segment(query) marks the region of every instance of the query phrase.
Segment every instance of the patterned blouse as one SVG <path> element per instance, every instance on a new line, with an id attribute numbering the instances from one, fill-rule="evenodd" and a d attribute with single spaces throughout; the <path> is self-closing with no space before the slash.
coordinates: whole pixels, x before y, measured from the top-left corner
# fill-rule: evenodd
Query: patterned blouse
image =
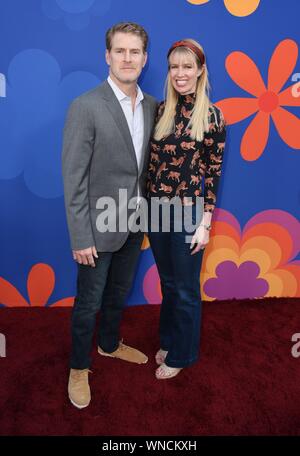
<path id="1" fill-rule="evenodd" d="M 204 133 L 204 138 L 201 142 L 191 139 L 189 135 L 190 131 L 187 127 L 194 104 L 195 96 L 191 95 L 179 95 L 175 118 L 175 132 L 160 140 L 151 139 L 151 150 L 147 184 L 148 192 L 148 197 L 170 197 L 178 196 L 182 199 L 186 197 L 204 196 L 204 211 L 213 212 L 216 202 L 217 191 L 221 172 L 226 133 L 224 118 L 220 109 L 212 104 L 209 109 L 209 132 Z M 163 112 L 164 101 L 159 108 L 157 122 Z M 202 196 L 202 183 L 204 179 L 204 193 Z"/>

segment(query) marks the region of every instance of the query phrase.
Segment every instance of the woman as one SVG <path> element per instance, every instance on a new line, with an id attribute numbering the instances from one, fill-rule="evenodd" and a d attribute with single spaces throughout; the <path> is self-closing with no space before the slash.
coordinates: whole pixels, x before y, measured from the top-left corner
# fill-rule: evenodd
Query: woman
<path id="1" fill-rule="evenodd" d="M 183 222 L 180 232 L 175 230 L 175 208 L 170 209 L 170 232 L 162 232 L 162 210 L 160 207 L 159 232 L 153 229 L 153 209 L 149 214 L 149 239 L 160 277 L 163 298 L 160 316 L 160 347 L 155 358 L 160 367 L 156 368 L 156 379 L 167 379 L 176 376 L 182 369 L 194 363 L 198 359 L 201 315 L 200 274 L 203 250 L 209 241 L 212 214 L 215 207 L 217 190 L 220 176 L 226 134 L 223 116 L 220 110 L 210 102 L 208 94 L 209 87 L 205 56 L 202 47 L 193 39 L 186 39 L 173 44 L 168 53 L 168 62 L 169 66 L 166 87 L 166 99 L 159 107 L 157 122 L 151 144 L 151 157 L 149 166 L 148 185 L 149 204 L 159 197 L 164 200 L 176 197 L 180 200 L 183 214 L 186 214 L 186 204 L 192 204 L 192 218 L 195 228 L 188 244 L 186 226 Z M 203 194 L 204 200 L 204 210 L 196 225 L 196 203 Z"/>

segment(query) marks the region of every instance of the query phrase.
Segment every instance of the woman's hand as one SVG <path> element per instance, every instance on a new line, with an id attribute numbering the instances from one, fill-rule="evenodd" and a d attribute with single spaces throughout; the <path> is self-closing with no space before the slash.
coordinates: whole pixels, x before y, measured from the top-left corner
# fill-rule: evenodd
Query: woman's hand
<path id="1" fill-rule="evenodd" d="M 209 231 L 205 226 L 201 225 L 196 229 L 196 230 L 192 238 L 190 249 L 192 250 L 191 255 L 192 255 L 200 251 L 200 250 L 205 248 L 209 241 Z"/>

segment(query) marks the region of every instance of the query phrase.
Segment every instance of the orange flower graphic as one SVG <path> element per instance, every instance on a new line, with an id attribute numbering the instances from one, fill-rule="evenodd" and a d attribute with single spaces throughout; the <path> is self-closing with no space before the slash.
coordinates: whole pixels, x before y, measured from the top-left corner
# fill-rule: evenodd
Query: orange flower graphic
<path id="1" fill-rule="evenodd" d="M 300 262 L 297 258 L 300 252 L 300 222 L 291 214 L 282 210 L 272 209 L 263 211 L 256 214 L 242 228 L 233 214 L 226 210 L 217 208 L 214 213 L 214 222 L 210 242 L 206 249 L 203 266 L 201 274 L 202 296 L 205 300 L 240 299 L 270 297 L 300 297 Z"/>
<path id="2" fill-rule="evenodd" d="M 38 263 L 32 267 L 28 275 L 27 283 L 27 287 L 29 302 L 27 301 L 15 287 L 15 286 L 0 276 L 0 304 L 9 307 L 22 307 L 26 306 L 37 307 L 46 306 L 55 286 L 55 275 L 53 270 L 48 264 Z M 68 297 L 55 302 L 52 304 L 47 304 L 53 307 L 73 306 L 74 297 Z"/>
<path id="3" fill-rule="evenodd" d="M 227 9 L 232 15 L 240 17 L 244 17 L 252 14 L 258 7 L 260 3 L 260 0 L 223 0 L 224 4 Z M 190 3 L 194 5 L 202 5 L 207 3 L 211 0 L 186 0 Z"/>
<path id="4" fill-rule="evenodd" d="M 268 72 L 268 84 L 266 88 L 257 65 L 244 53 L 237 51 L 232 53 L 227 57 L 225 66 L 231 78 L 236 84 L 255 98 L 227 98 L 216 103 L 224 113 L 227 124 L 234 124 L 248 117 L 253 114 L 257 113 L 247 128 L 243 136 L 241 144 L 241 154 L 244 159 L 250 161 L 257 160 L 262 154 L 267 144 L 269 134 L 270 118 L 271 117 L 282 140 L 291 148 L 300 149 L 300 119 L 281 106 L 300 106 L 300 93 L 296 91 L 299 83 L 294 84 L 279 92 L 291 75 L 296 65 L 298 54 L 298 46 L 293 40 L 287 39 L 280 42 L 272 55 Z"/>

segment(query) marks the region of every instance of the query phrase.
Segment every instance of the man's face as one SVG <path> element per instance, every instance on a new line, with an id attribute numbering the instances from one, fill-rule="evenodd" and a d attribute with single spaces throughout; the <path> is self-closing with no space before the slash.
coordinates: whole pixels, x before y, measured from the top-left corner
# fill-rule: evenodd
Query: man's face
<path id="1" fill-rule="evenodd" d="M 111 51 L 106 50 L 106 61 L 110 68 L 110 75 L 115 82 L 118 83 L 129 84 L 137 81 L 140 74 L 147 60 L 147 53 L 143 53 L 143 43 L 140 37 L 130 33 L 117 32 L 112 36 Z"/>

